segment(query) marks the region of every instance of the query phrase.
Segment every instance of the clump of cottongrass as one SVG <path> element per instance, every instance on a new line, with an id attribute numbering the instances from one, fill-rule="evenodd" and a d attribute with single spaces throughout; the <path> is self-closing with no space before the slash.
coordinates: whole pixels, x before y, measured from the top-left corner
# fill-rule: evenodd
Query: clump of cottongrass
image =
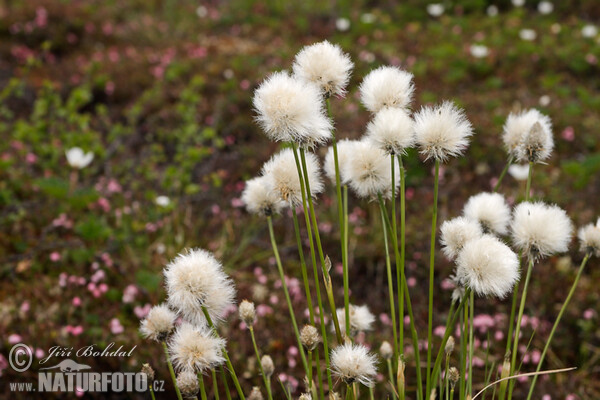
<path id="1" fill-rule="evenodd" d="M 317 85 L 325 96 L 329 97 L 333 95 L 344 96 L 346 92 L 346 87 L 349 81 L 353 65 L 348 55 L 344 53 L 338 45 L 334 45 L 327 41 L 323 41 L 303 48 L 296 56 L 293 66 L 293 73 L 300 79 Z"/>
<path id="2" fill-rule="evenodd" d="M 299 80 L 291 76 L 286 72 L 277 72 L 268 77 L 255 92 L 253 100 L 254 108 L 257 114 L 256 119 L 269 138 L 274 141 L 295 142 L 305 146 L 325 142 L 331 137 L 332 123 L 324 114 L 324 100 L 317 86 Z"/>
<path id="3" fill-rule="evenodd" d="M 415 137 L 413 127 L 414 123 L 412 119 L 405 110 L 396 108 L 387 108 L 378 112 L 373 119 L 368 125 L 366 137 L 374 146 L 379 148 L 389 154 L 398 155 L 405 154 L 406 150 L 414 145 L 415 141 Z"/>
<path id="4" fill-rule="evenodd" d="M 354 333 L 368 331 L 372 329 L 372 325 L 375 320 L 375 317 L 370 311 L 366 305 L 361 306 L 357 306 L 350 304 L 349 308 L 350 326 L 351 334 L 356 334 Z M 336 310 L 339 326 L 343 328 L 346 324 L 345 313 L 345 308 L 340 308 Z"/>
<path id="5" fill-rule="evenodd" d="M 146 317 L 141 323 L 140 330 L 143 336 L 152 340 L 158 341 L 160 342 L 165 341 L 174 328 L 174 324 L 177 316 L 165 303 L 152 308 Z"/>
<path id="6" fill-rule="evenodd" d="M 482 237 L 467 242 L 459 254 L 457 259 L 456 278 L 461 285 L 469 288 L 481 296 L 495 296 L 502 299 L 511 291 L 519 277 L 519 261 L 517 255 L 506 245 L 492 235 L 483 235 Z"/>
<path id="7" fill-rule="evenodd" d="M 183 323 L 176 330 L 169 344 L 169 348 L 173 363 L 178 370 L 183 371 L 191 371 L 195 373 L 203 373 L 216 367 L 222 364 L 226 360 L 223 356 L 223 349 L 226 343 L 224 339 L 215 335 L 213 330 L 207 326 L 197 326 L 187 323 Z"/>
<path id="8" fill-rule="evenodd" d="M 600 220 L 599 218 L 596 224 L 589 224 L 579 229 L 578 233 L 578 237 L 580 241 L 581 245 L 581 251 L 587 254 L 591 254 L 597 256 L 595 257 L 600 257 Z"/>
<path id="9" fill-rule="evenodd" d="M 393 348 L 391 344 L 387 341 L 383 341 L 381 345 L 379 350 L 381 355 L 383 359 L 387 360 L 391 360 L 393 356 Z"/>
<path id="10" fill-rule="evenodd" d="M 275 370 L 274 363 L 272 359 L 269 355 L 263 355 L 260 360 L 263 372 L 267 378 L 270 378 L 273 374 Z"/>
<path id="11" fill-rule="evenodd" d="M 246 300 L 243 300 L 238 307 L 238 311 L 240 319 L 249 327 L 253 326 L 257 319 L 254 303 Z"/>
<path id="12" fill-rule="evenodd" d="M 485 192 L 470 197 L 465 206 L 463 212 L 466 218 L 479 222 L 486 233 L 493 233 L 503 235 L 508 232 L 508 225 L 510 221 L 511 211 L 505 200 L 504 196 L 498 193 L 489 193 Z"/>
<path id="13" fill-rule="evenodd" d="M 370 72 L 364 79 L 360 86 L 361 101 L 367 110 L 375 114 L 385 108 L 409 108 L 414 91 L 413 75 L 396 67 L 388 66 L 382 66 Z"/>
<path id="14" fill-rule="evenodd" d="M 186 398 L 195 398 L 199 391 L 198 376 L 193 372 L 188 370 L 184 370 L 178 374 L 176 381 L 179 389 L 182 395 Z"/>
<path id="15" fill-rule="evenodd" d="M 391 187 L 391 179 L 390 156 L 380 149 L 365 141 L 355 143 L 352 149 L 352 158 L 347 161 L 343 166 L 343 170 L 342 174 L 347 181 L 350 187 L 359 198 L 376 199 L 380 193 L 384 198 L 388 199 L 395 195 L 399 182 L 399 173 L 395 174 L 394 188 Z"/>
<path id="16" fill-rule="evenodd" d="M 202 326 L 207 323 L 202 307 L 204 307 L 214 323 L 223 319 L 226 309 L 234 303 L 235 290 L 231 279 L 226 275 L 220 262 L 210 252 L 200 249 L 192 249 L 177 256 L 164 270 L 165 284 L 168 295 L 168 304 L 176 310 L 188 321 Z"/>
<path id="17" fill-rule="evenodd" d="M 415 120 L 414 128 L 416 136 L 416 141 L 420 148 L 420 153 L 427 159 L 433 158 L 438 161 L 442 162 L 446 161 L 448 157 L 457 156 L 463 153 L 469 143 L 469 137 L 473 135 L 472 127 L 463 110 L 458 108 L 451 101 L 445 101 L 441 105 L 433 106 L 425 106 L 414 116 Z"/>
<path id="18" fill-rule="evenodd" d="M 479 223 L 471 219 L 460 216 L 444 222 L 441 228 L 441 238 L 442 250 L 447 257 L 451 260 L 455 259 L 466 243 L 471 240 L 479 238 L 484 234 Z"/>
<path id="19" fill-rule="evenodd" d="M 546 257 L 558 253 L 567 251 L 571 238 L 573 227 L 571 222 L 565 211 L 554 205 L 547 205 L 541 202 L 523 202 L 516 207 L 513 214 L 513 220 L 511 226 L 513 240 L 515 245 L 529 255 L 530 258 L 534 260 L 540 257 Z"/>
<path id="20" fill-rule="evenodd" d="M 294 155 L 292 149 L 285 149 L 271 157 L 269 161 L 265 163 L 262 169 L 262 173 L 269 181 L 274 190 L 283 201 L 294 206 L 302 205 L 302 188 L 298 172 Z M 324 188 L 320 173 L 319 162 L 316 156 L 311 153 L 306 153 L 306 167 L 310 184 L 311 194 L 313 198 L 318 194 L 322 192 Z"/>
<path id="21" fill-rule="evenodd" d="M 544 115 L 536 109 L 529 109 L 516 113 L 510 113 L 506 120 L 503 129 L 503 142 L 510 157 L 514 159 L 518 158 L 519 148 L 523 139 L 532 129 L 535 124 L 539 123 L 542 130 L 551 137 L 552 126 L 550 118 Z"/>
<path id="22" fill-rule="evenodd" d="M 354 152 L 353 150 L 358 141 L 344 139 L 337 142 L 338 165 L 340 176 L 340 180 L 342 184 L 348 183 L 348 177 L 344 175 L 345 166 L 348 162 L 353 160 Z M 330 146 L 325 157 L 323 168 L 326 176 L 334 183 L 336 182 L 336 176 L 334 155 L 332 146 Z"/>
<path id="23" fill-rule="evenodd" d="M 333 349 L 331 355 L 331 370 L 333 375 L 339 378 L 348 385 L 358 382 L 366 386 L 371 386 L 377 372 L 376 363 L 377 361 L 375 356 L 371 354 L 365 346 L 358 344 L 346 343 Z"/>
<path id="24" fill-rule="evenodd" d="M 242 202 L 246 205 L 248 212 L 262 216 L 271 216 L 280 213 L 286 204 L 277 193 L 273 190 L 271 181 L 267 177 L 261 176 L 247 181 L 241 197 Z"/>
<path id="25" fill-rule="evenodd" d="M 521 162 L 527 161 L 533 163 L 538 163 L 547 159 L 550 155 L 554 146 L 554 144 L 551 131 L 544 129 L 541 123 L 536 122 L 528 133 L 523 136 L 521 143 L 517 148 L 517 160 Z"/>
<path id="26" fill-rule="evenodd" d="M 321 339 L 319 332 L 317 328 L 311 325 L 305 325 L 302 329 L 300 333 L 300 339 L 303 346 L 309 351 L 313 351 L 317 346 L 320 343 Z"/>

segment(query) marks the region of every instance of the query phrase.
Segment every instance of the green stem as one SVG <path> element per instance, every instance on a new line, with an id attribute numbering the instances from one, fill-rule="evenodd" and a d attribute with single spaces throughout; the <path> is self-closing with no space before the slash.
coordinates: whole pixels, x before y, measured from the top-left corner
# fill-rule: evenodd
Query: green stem
<path id="1" fill-rule="evenodd" d="M 395 398 L 397 397 L 395 392 L 393 389 L 394 386 L 396 386 L 395 382 L 396 382 L 393 375 L 393 368 L 392 364 L 391 359 L 388 358 L 386 361 L 388 372 L 388 376 L 390 383 L 390 384 L 392 387 L 392 397 Z"/>
<path id="2" fill-rule="evenodd" d="M 308 365 L 308 373 L 307 377 L 308 383 L 308 392 L 312 394 L 312 385 L 313 381 L 312 370 L 312 362 L 313 364 L 312 351 L 310 350 L 307 351 Z"/>
<path id="3" fill-rule="evenodd" d="M 207 400 L 207 396 L 205 387 L 204 382 L 203 375 L 200 373 L 198 373 L 198 381 L 200 390 L 201 398 L 203 400 Z"/>
<path id="4" fill-rule="evenodd" d="M 245 400 L 245 397 L 240 385 L 236 374 L 233 366 L 229 357 L 227 349 L 223 346 L 222 353 L 225 358 L 226 364 L 229 369 L 230 375 L 231 376 L 237 391 L 240 399 Z M 208 324 L 212 329 L 215 334 L 217 334 L 216 328 L 214 324 L 206 307 L 202 306 L 201 308 Z"/>
<path id="5" fill-rule="evenodd" d="M 400 290 L 403 284 L 402 279 L 405 279 L 405 224 L 406 220 L 405 215 L 405 171 L 403 166 L 402 157 L 398 155 L 398 160 L 400 175 L 400 224 L 401 222 L 400 231 L 400 274 L 397 270 L 397 285 L 399 309 L 399 353 L 404 354 L 404 291 Z"/>
<path id="6" fill-rule="evenodd" d="M 228 381 L 226 376 L 225 371 L 222 365 L 220 365 L 219 368 L 220 373 L 222 382 L 224 383 L 225 388 L 225 392 L 227 400 L 231 400 L 230 387 L 229 389 Z"/>
<path id="7" fill-rule="evenodd" d="M 513 157 L 511 156 L 510 156 L 505 166 L 494 187 L 493 192 L 497 192 L 503 179 L 505 176 L 509 168 L 513 161 Z"/>
<path id="8" fill-rule="evenodd" d="M 271 216 L 267 216 L 268 227 L 272 246 L 276 261 L 278 271 L 287 304 L 295 335 L 297 340 L 298 350 L 301 356 L 302 362 L 306 373 L 308 373 L 308 366 L 301 340 L 292 303 L 287 286 L 283 269 L 274 233 L 273 225 Z"/>
<path id="9" fill-rule="evenodd" d="M 564 303 L 563 304 L 555 321 L 547 341 L 546 342 L 535 372 L 540 372 L 542 365 L 551 342 L 562 317 L 567 307 L 571 300 L 580 279 L 585 266 L 587 262 L 591 255 L 591 253 L 587 253 L 579 267 L 575 280 Z M 538 375 L 534 375 L 527 398 L 527 400 L 531 399 L 537 380 Z"/>
<path id="10" fill-rule="evenodd" d="M 342 235 L 342 251 L 343 273 L 344 296 L 345 318 L 345 326 L 346 336 L 350 338 L 350 318 L 349 281 L 348 258 L 348 189 L 347 185 L 343 185 L 343 221 L 344 219 Z"/>
<path id="11" fill-rule="evenodd" d="M 461 330 L 461 364 L 460 369 L 459 392 L 459 399 L 463 399 L 465 395 L 466 377 L 467 350 L 467 340 L 466 336 L 468 331 L 468 310 L 465 306 L 461 315 L 462 319 Z M 466 292 L 463 296 L 463 301 L 467 301 L 466 298 Z"/>
<path id="12" fill-rule="evenodd" d="M 533 171 L 533 162 L 529 162 L 528 179 L 527 178 L 526 190 L 525 201 L 529 201 L 530 197 L 531 188 Z"/>
<path id="13" fill-rule="evenodd" d="M 152 400 L 156 400 L 154 392 L 152 386 L 152 384 L 149 385 L 149 389 L 151 396 Z"/>
<path id="14" fill-rule="evenodd" d="M 438 353 L 435 360 L 434 365 L 432 372 L 432 376 L 431 381 L 436 382 L 440 373 L 441 367 L 441 362 L 442 362 L 446 344 L 456 323 L 458 318 L 461 314 L 461 310 L 465 305 L 466 299 L 466 295 L 459 304 L 458 308 L 454 312 L 454 309 L 456 302 L 452 302 L 448 316 L 444 334 Z"/>
<path id="15" fill-rule="evenodd" d="M 261 374 L 266 387 L 269 400 L 272 400 L 272 395 L 270 391 L 270 386 L 268 381 L 269 379 L 264 372 L 264 370 L 262 366 L 261 356 L 255 340 L 254 330 L 252 326 L 249 326 L 248 329 L 249 329 L 252 341 L 255 354 L 256 355 L 260 371 Z"/>
<path id="16" fill-rule="evenodd" d="M 175 374 L 168 350 L 167 346 L 166 341 L 162 341 L 162 343 L 167 362 L 170 374 L 175 388 L 178 400 L 182 400 L 182 396 L 177 384 Z"/>
<path id="17" fill-rule="evenodd" d="M 450 354 L 446 354 L 446 359 L 444 376 L 445 386 L 445 392 L 446 400 L 448 400 L 449 394 L 449 381 L 448 376 L 449 366 L 449 362 Z"/>
<path id="18" fill-rule="evenodd" d="M 351 384 L 347 384 L 346 396 L 346 400 L 355 400 L 354 391 Z"/>
<path id="19" fill-rule="evenodd" d="M 213 391 L 215 400 L 219 400 L 220 396 L 219 397 L 218 383 L 217 379 L 216 370 L 213 368 L 211 371 L 212 378 L 213 384 Z"/>
<path id="20" fill-rule="evenodd" d="M 431 387 L 430 377 L 431 369 L 431 358 L 433 342 L 433 303 L 434 281 L 435 244 L 437 228 L 438 189 L 439 183 L 439 160 L 435 159 L 434 180 L 434 191 L 433 208 L 431 229 L 430 252 L 429 275 L 429 291 L 428 314 L 428 337 L 427 360 L 426 391 L 426 393 L 430 393 Z"/>
<path id="21" fill-rule="evenodd" d="M 515 332 L 511 357 L 510 376 L 514 375 L 516 369 L 516 365 L 518 349 L 519 337 L 522 317 L 527 296 L 528 288 L 531 275 L 533 267 L 533 258 L 530 258 L 527 271 L 519 308 L 518 316 L 515 323 Z M 509 384 L 508 395 L 508 399 L 512 399 L 512 393 L 514 386 L 513 384 Z"/>
<path id="22" fill-rule="evenodd" d="M 472 380 L 473 368 L 474 346 L 474 331 L 473 327 L 474 311 L 474 293 L 472 290 L 470 294 L 469 305 L 470 314 L 469 329 L 469 360 L 468 367 L 469 371 L 468 376 L 468 393 L 471 397 L 473 396 L 472 391 Z"/>

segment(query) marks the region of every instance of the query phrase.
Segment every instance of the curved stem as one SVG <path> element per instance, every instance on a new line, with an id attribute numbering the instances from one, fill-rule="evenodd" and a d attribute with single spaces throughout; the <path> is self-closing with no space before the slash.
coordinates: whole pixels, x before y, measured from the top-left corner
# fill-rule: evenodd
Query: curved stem
<path id="1" fill-rule="evenodd" d="M 528 179 L 527 178 L 526 190 L 525 201 L 529 201 L 530 197 L 531 188 L 533 171 L 533 162 L 529 162 Z"/>
<path id="2" fill-rule="evenodd" d="M 202 374 L 200 373 L 198 373 L 198 381 L 201 397 L 202 400 L 207 400 L 207 396 L 205 387 L 204 383 L 204 379 Z"/>
<path id="3" fill-rule="evenodd" d="M 166 341 L 162 341 L 162 343 L 166 358 L 170 374 L 176 391 L 176 393 L 178 400 L 182 400 L 182 396 L 177 384 L 176 379 L 176 378 L 173 367 L 168 350 L 167 346 Z"/>
<path id="4" fill-rule="evenodd" d="M 469 349 L 468 382 L 468 395 L 472 396 L 473 364 L 474 350 L 474 332 L 473 328 L 474 312 L 474 294 L 471 290 L 469 301 L 470 318 L 469 323 Z"/>
<path id="5" fill-rule="evenodd" d="M 269 399 L 272 400 L 272 394 L 271 394 L 269 382 L 268 383 L 269 378 L 265 375 L 264 370 L 262 366 L 262 361 L 260 353 L 256 343 L 253 326 L 249 326 L 248 329 L 249 329 L 253 345 L 253 346 L 261 374 L 263 378 Z"/>
<path id="6" fill-rule="evenodd" d="M 575 280 L 564 303 L 563 304 L 553 326 L 549 336 L 546 342 L 542 353 L 536 369 L 536 373 L 540 371 L 547 352 L 549 348 L 555 332 L 566 309 L 575 291 L 585 266 L 587 262 L 591 255 L 591 253 L 587 253 L 579 267 Z M 538 375 L 535 375 L 531 384 L 527 399 L 530 400 L 532 396 L 536 383 Z"/>
<path id="7" fill-rule="evenodd" d="M 226 376 L 225 371 L 222 365 L 219 366 L 219 370 L 221 377 L 221 379 L 224 384 L 225 388 L 226 399 L 229 400 L 231 400 L 230 387 L 229 389 L 228 381 Z"/>
<path id="8" fill-rule="evenodd" d="M 219 397 L 218 383 L 215 369 L 212 369 L 211 372 L 213 384 L 213 391 L 215 400 L 219 400 L 220 396 Z"/>
<path id="9" fill-rule="evenodd" d="M 402 157 L 398 155 L 398 160 L 400 176 L 400 221 L 401 225 L 400 230 L 400 274 L 397 270 L 397 285 L 399 309 L 399 350 L 400 354 L 404 354 L 404 301 L 405 303 L 404 292 L 401 288 L 403 284 L 401 279 L 405 279 L 405 221 L 406 223 L 405 206 L 406 201 L 405 198 L 405 171 L 403 166 Z"/>
<path id="10" fill-rule="evenodd" d="M 502 181 L 511 165 L 513 161 L 513 157 L 511 156 L 510 156 L 505 166 L 494 187 L 493 192 L 497 192 Z"/>

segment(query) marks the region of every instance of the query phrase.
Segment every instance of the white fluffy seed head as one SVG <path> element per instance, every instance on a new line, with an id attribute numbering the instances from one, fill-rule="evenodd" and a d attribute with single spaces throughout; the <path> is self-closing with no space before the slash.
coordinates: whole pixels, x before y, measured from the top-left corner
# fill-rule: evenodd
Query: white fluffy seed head
<path id="1" fill-rule="evenodd" d="M 382 66 L 370 72 L 364 79 L 359 88 L 362 102 L 366 109 L 373 113 L 376 113 L 385 108 L 409 108 L 414 91 L 413 75 L 396 67 L 388 66 Z"/>
<path id="2" fill-rule="evenodd" d="M 382 357 L 386 360 L 390 360 L 393 356 L 393 349 L 391 344 L 387 341 L 383 341 L 380 347 L 380 353 Z"/>
<path id="3" fill-rule="evenodd" d="M 246 209 L 251 213 L 263 216 L 269 216 L 280 213 L 286 204 L 272 188 L 272 182 L 267 178 L 262 176 L 247 180 L 241 199 L 246 206 Z"/>
<path id="4" fill-rule="evenodd" d="M 165 303 L 152 308 L 146 317 L 141 323 L 140 330 L 144 337 L 157 341 L 164 341 L 174 328 L 174 324 L 177 316 Z"/>
<path id="5" fill-rule="evenodd" d="M 389 154 L 400 155 L 405 154 L 406 150 L 414 145 L 415 141 L 414 129 L 413 128 L 414 123 L 412 119 L 405 110 L 397 108 L 387 108 L 379 111 L 368 125 L 366 137 L 374 146 L 379 148 Z"/>
<path id="6" fill-rule="evenodd" d="M 466 243 L 471 240 L 481 237 L 483 233 L 480 224 L 473 220 L 460 216 L 444 222 L 441 228 L 441 238 L 442 250 L 447 257 L 451 260 L 455 259 Z"/>
<path id="7" fill-rule="evenodd" d="M 492 235 L 483 235 L 482 237 L 467 242 L 458 256 L 457 261 L 456 277 L 460 284 L 471 289 L 477 294 L 483 296 L 495 296 L 502 299 L 512 290 L 519 277 L 519 261 L 517 255 L 506 245 Z"/>
<path id="8" fill-rule="evenodd" d="M 223 351 L 226 341 L 222 338 L 218 337 L 214 334 L 212 329 L 205 325 L 203 326 L 194 325 L 184 322 L 176 330 L 169 344 L 169 348 L 172 361 L 176 369 L 180 371 L 192 371 L 196 373 L 203 373 L 216 367 L 224 362 Z"/>
<path id="9" fill-rule="evenodd" d="M 249 327 L 253 326 L 256 321 L 256 312 L 254 303 L 247 300 L 243 300 L 240 304 L 238 308 L 239 316 L 242 321 Z"/>
<path id="10" fill-rule="evenodd" d="M 558 253 L 567 251 L 571 238 L 573 228 L 570 220 L 565 211 L 558 207 L 553 205 L 547 205 L 541 202 L 523 202 L 516 207 L 513 214 L 513 220 L 511 226 L 513 240 L 515 245 L 529 255 L 529 257 L 535 260 L 539 257 L 546 257 Z"/>
<path id="11" fill-rule="evenodd" d="M 471 124 L 468 120 L 463 110 L 458 108 L 451 101 L 445 101 L 441 105 L 433 106 L 424 106 L 415 116 L 415 121 L 414 128 L 416 136 L 416 140 L 420 148 L 420 153 L 427 159 L 433 158 L 442 162 L 446 161 L 448 157 L 457 156 L 463 153 L 469 143 L 469 138 L 473 133 Z"/>
<path id="12" fill-rule="evenodd" d="M 348 183 L 348 178 L 343 174 L 345 167 L 344 167 L 348 161 L 352 161 L 354 153 L 353 152 L 353 147 L 359 142 L 352 140 L 344 139 L 337 142 L 338 162 L 341 183 L 344 184 Z M 324 166 L 325 174 L 334 184 L 336 180 L 333 147 L 330 146 L 325 157 Z"/>
<path id="13" fill-rule="evenodd" d="M 198 378 L 196 374 L 192 371 L 184 370 L 177 375 L 176 383 L 182 395 L 186 398 L 192 398 L 196 396 L 199 390 Z"/>
<path id="14" fill-rule="evenodd" d="M 269 181 L 271 186 L 279 198 L 287 204 L 291 204 L 297 206 L 302 204 L 302 189 L 294 155 L 292 149 L 285 149 L 272 156 L 270 160 L 263 166 L 262 173 Z M 313 198 L 323 191 L 324 187 L 321 176 L 318 158 L 314 154 L 306 152 L 306 167 L 310 184 L 311 194 Z M 300 161 L 300 154 L 298 156 Z"/>
<path id="15" fill-rule="evenodd" d="M 346 343 L 333 349 L 331 355 L 331 370 L 333 375 L 339 378 L 348 385 L 353 383 L 358 382 L 366 386 L 371 386 L 375 377 L 377 372 L 376 365 L 377 360 L 375 356 L 371 354 L 365 346 L 358 344 Z"/>
<path id="16" fill-rule="evenodd" d="M 353 65 L 348 55 L 344 53 L 338 45 L 334 45 L 327 41 L 323 41 L 303 48 L 296 56 L 293 66 L 293 74 L 301 80 L 315 84 L 318 86 L 325 97 L 329 97 L 333 95 L 344 96 L 346 92 L 346 87 L 349 81 Z"/>
<path id="17" fill-rule="evenodd" d="M 597 224 L 589 224 L 579 229 L 578 233 L 578 237 L 580 241 L 581 245 L 581 251 L 591 254 L 597 257 L 600 257 L 600 218 Z"/>
<path id="18" fill-rule="evenodd" d="M 192 249 L 179 255 L 167 265 L 164 271 L 166 289 L 168 294 L 168 304 L 182 315 L 185 320 L 198 325 L 203 325 L 207 323 L 201 307 L 206 308 L 211 319 L 215 324 L 223 319 L 226 309 L 232 305 L 235 297 L 235 291 L 232 280 L 226 275 L 220 262 L 210 252 L 200 249 Z"/>
<path id="19" fill-rule="evenodd" d="M 291 76 L 286 72 L 277 72 L 268 77 L 255 92 L 253 100 L 254 108 L 257 114 L 256 120 L 271 140 L 287 142 L 294 142 L 307 146 L 325 142 L 331 137 L 332 123 L 324 114 L 324 100 L 317 86 L 303 82 Z"/>
<path id="20" fill-rule="evenodd" d="M 508 232 L 508 224 L 510 223 L 511 211 L 504 198 L 500 193 L 490 193 L 484 192 L 470 197 L 465 206 L 463 212 L 464 216 L 480 223 L 485 233 L 493 233 L 503 235 Z"/>
<path id="21" fill-rule="evenodd" d="M 537 109 L 529 109 L 516 113 L 510 113 L 503 127 L 503 141 L 506 149 L 509 155 L 514 158 L 518 158 L 518 150 L 525 135 L 529 133 L 535 124 L 539 123 L 546 136 L 552 136 L 552 126 L 550 118 L 542 114 Z"/>
<path id="22" fill-rule="evenodd" d="M 552 135 L 550 131 L 544 128 L 540 122 L 536 122 L 528 133 L 523 136 L 521 144 L 517 148 L 517 159 L 519 162 L 523 162 L 527 161 L 535 163 L 540 163 L 547 159 L 550 155 L 554 146 Z"/>
<path id="23" fill-rule="evenodd" d="M 368 331 L 372 329 L 372 325 L 375 320 L 375 316 L 370 311 L 366 305 L 360 306 L 349 305 L 350 326 L 350 332 L 352 336 L 359 332 L 364 331 Z M 338 308 L 336 312 L 340 329 L 345 330 L 346 321 L 344 308 Z M 332 331 L 334 331 L 334 327 L 332 325 Z"/>
<path id="24" fill-rule="evenodd" d="M 343 170 L 342 175 L 356 195 L 361 198 L 373 199 L 377 199 L 379 192 L 386 200 L 395 195 L 399 182 L 399 173 L 395 162 L 395 180 L 393 189 L 392 190 L 391 167 L 390 156 L 380 149 L 365 140 L 357 143 L 352 147 L 352 157 L 343 166 Z"/>

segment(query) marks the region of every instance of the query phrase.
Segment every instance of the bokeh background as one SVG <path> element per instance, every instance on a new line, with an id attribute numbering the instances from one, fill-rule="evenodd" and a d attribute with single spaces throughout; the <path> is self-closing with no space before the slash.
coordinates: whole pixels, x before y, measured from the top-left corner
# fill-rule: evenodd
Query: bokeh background
<path id="1" fill-rule="evenodd" d="M 502 125 L 509 112 L 535 106 L 553 119 L 556 149 L 548 164 L 534 169 L 534 196 L 564 207 L 578 226 L 600 217 L 600 34 L 600 2 L 593 0 L 543 2 L 487 0 L 444 1 L 434 6 L 425 1 L 294 2 L 135 0 L 0 0 L 0 368 L 1 398 L 19 398 L 6 391 L 8 381 L 36 381 L 37 361 L 28 373 L 18 374 L 6 362 L 12 344 L 22 342 L 33 346 L 39 359 L 55 344 L 77 348 L 95 343 L 101 348 L 113 341 L 128 348 L 138 345 L 131 358 L 79 358 L 96 371 L 137 371 L 145 361 L 151 363 L 160 379 L 169 379 L 160 345 L 140 339 L 139 321 L 153 305 L 163 301 L 162 267 L 185 247 L 201 247 L 216 252 L 237 284 L 239 299 L 250 298 L 260 306 L 257 336 L 261 351 L 274 357 L 278 377 L 295 388 L 302 375 L 283 296 L 277 279 L 265 222 L 246 214 L 239 199 L 246 180 L 255 175 L 278 146 L 268 141 L 253 121 L 252 92 L 270 72 L 290 68 L 294 56 L 304 45 L 325 39 L 340 45 L 356 63 L 347 98 L 331 100 L 338 138 L 360 138 L 370 117 L 358 100 L 357 85 L 370 70 L 381 65 L 397 65 L 415 74 L 416 94 L 413 109 L 449 98 L 464 107 L 477 132 L 465 156 L 442 167 L 439 222 L 460 214 L 467 197 L 492 188 L 507 159 L 501 144 Z M 592 259 L 556 336 L 546 364 L 548 368 L 578 366 L 577 372 L 540 379 L 535 396 L 546 399 L 600 399 L 599 260 Z M 390 335 L 381 229 L 376 206 L 351 199 L 351 297 L 355 304 L 367 304 L 377 316 L 376 329 L 361 338 L 375 349 Z M 426 327 L 427 258 L 433 167 L 411 152 L 407 159 L 408 276 L 420 332 Z M 535 269 L 527 304 L 524 338 L 532 338 L 528 349 L 523 349 L 524 370 L 532 370 L 581 258 L 574 240 L 570 253 L 547 260 Z M 502 361 L 509 301 L 477 300 L 481 320 L 476 333 L 482 344 L 476 356 L 496 368 Z M 260 383 L 248 335 L 233 312 L 222 331 L 246 390 Z M 291 221 L 285 215 L 275 220 L 280 248 L 301 322 L 305 306 Z M 335 264 L 339 261 L 337 217 L 333 187 L 317 203 L 324 244 Z M 440 253 L 437 259 L 435 327 L 444 324 L 451 293 L 447 280 L 453 267 Z M 78 172 L 69 167 L 64 152 L 75 146 L 94 153 L 93 163 Z M 523 198 L 525 183 L 507 175 L 500 190 L 512 203 Z M 484 382 L 486 370 L 475 367 L 475 382 Z M 340 270 L 335 266 L 334 283 L 341 290 Z M 521 381 L 516 390 L 518 399 L 529 386 Z M 74 398 L 72 394 L 47 394 L 46 398 Z M 97 398 L 122 398 L 130 395 L 103 395 Z"/>

